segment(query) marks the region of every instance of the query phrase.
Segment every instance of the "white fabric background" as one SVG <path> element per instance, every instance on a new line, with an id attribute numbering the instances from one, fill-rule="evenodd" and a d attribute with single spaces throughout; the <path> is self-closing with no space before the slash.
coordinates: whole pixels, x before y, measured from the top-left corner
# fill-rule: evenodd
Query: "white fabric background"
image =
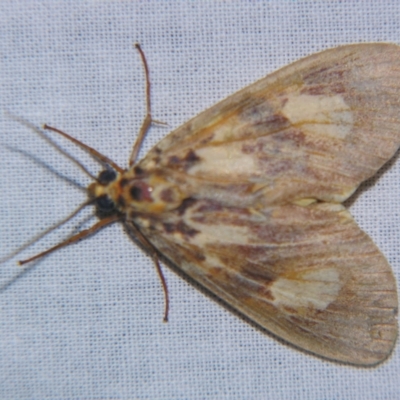
<path id="1" fill-rule="evenodd" d="M 346 43 L 377 41 L 400 42 L 400 1 L 271 1 L 259 2 L 169 1 L 64 1 L 1 0 L 0 4 L 1 88 L 0 96 L 1 196 L 0 258 L 71 212 L 85 199 L 85 194 L 40 166 L 22 152 L 28 152 L 61 173 L 86 186 L 90 180 L 26 126 L 10 118 L 6 111 L 37 126 L 46 122 L 66 131 L 125 166 L 137 131 L 144 115 L 144 77 L 139 57 L 132 44 L 140 41 L 147 56 L 151 72 L 154 117 L 168 123 L 169 127 L 153 127 L 143 149 L 143 153 L 171 130 L 202 110 L 281 66 L 316 51 Z M 21 271 L 13 259 L 0 267 L 0 399 L 206 399 L 400 399 L 400 345 L 389 360 L 377 368 L 363 369 L 330 363 L 302 353 L 271 338 L 229 311 L 169 269 L 164 268 L 171 299 L 170 323 L 162 324 L 163 294 L 152 261 L 134 245 L 119 226 L 113 226 L 85 241 L 60 251 L 42 260 L 19 279 L 4 288 Z M 387 256 L 399 281 L 400 271 L 400 162 L 395 159 L 369 189 L 366 184 L 351 205 L 352 213 Z M 84 213 L 66 227 L 50 235 L 18 258 L 29 256 L 47 248 L 78 227 Z M 95 173 L 98 169 L 89 157 L 57 137 L 58 142 L 77 156 Z"/>

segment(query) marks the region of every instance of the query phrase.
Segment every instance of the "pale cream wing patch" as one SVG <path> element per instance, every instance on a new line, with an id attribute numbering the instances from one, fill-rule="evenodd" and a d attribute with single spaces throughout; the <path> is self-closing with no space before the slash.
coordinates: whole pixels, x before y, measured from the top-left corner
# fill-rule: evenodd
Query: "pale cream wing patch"
<path id="1" fill-rule="evenodd" d="M 270 288 L 271 294 L 274 299 L 273 304 L 278 307 L 286 307 L 298 309 L 301 308 L 309 308 L 313 310 L 318 310 L 323 311 L 332 303 L 336 300 L 339 295 L 342 285 L 340 281 L 340 276 L 338 268 L 321 268 L 317 270 L 306 271 L 297 275 L 295 278 L 279 278 Z"/>
<path id="2" fill-rule="evenodd" d="M 194 192 L 201 184 L 201 190 L 212 190 L 217 186 L 230 184 L 232 190 L 245 184 L 247 192 L 257 192 L 263 203 L 276 204 L 282 201 L 298 201 L 304 198 L 311 198 L 332 202 L 342 202 L 350 196 L 362 181 L 372 176 L 395 152 L 400 144 L 400 47 L 392 44 L 375 43 L 343 46 L 315 54 L 289 65 L 231 96 L 191 120 L 170 134 L 153 149 L 140 164 L 145 170 L 160 169 L 172 180 L 179 184 L 185 179 L 185 191 Z"/>
<path id="3" fill-rule="evenodd" d="M 279 337 L 301 348 L 325 357 L 354 364 L 367 365 L 378 363 L 390 354 L 397 336 L 397 296 L 395 282 L 390 266 L 374 243 L 356 224 L 350 215 L 341 205 L 315 204 L 307 206 L 288 205 L 268 208 L 254 212 L 247 208 L 227 208 L 214 202 L 199 200 L 188 205 L 184 212 L 173 212 L 160 219 L 149 220 L 141 218 L 134 220 L 158 250 L 195 280 L 236 309 Z"/>

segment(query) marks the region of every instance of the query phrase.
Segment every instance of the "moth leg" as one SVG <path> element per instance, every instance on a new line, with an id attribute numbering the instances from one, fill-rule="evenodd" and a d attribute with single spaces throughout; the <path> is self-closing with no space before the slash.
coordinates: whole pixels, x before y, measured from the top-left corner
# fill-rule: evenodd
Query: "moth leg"
<path id="1" fill-rule="evenodd" d="M 121 217 L 117 215 L 113 215 L 99 221 L 91 227 L 82 231 L 45 251 L 42 252 L 28 259 L 23 260 L 18 262 L 20 265 L 24 265 L 51 253 L 59 249 L 67 246 L 71 244 L 76 243 L 85 238 L 95 233 L 101 229 L 115 222 L 120 221 Z M 80 211 L 80 207 L 72 216 L 76 215 L 76 213 Z M 61 222 L 61 224 L 65 222 L 71 218 L 70 216 L 69 218 Z M 45 233 L 47 233 L 54 229 L 52 229 Z"/>
<path id="2" fill-rule="evenodd" d="M 133 232 L 134 235 L 145 248 L 149 253 L 153 260 L 163 288 L 165 301 L 165 305 L 163 322 L 168 322 L 169 304 L 169 297 L 167 284 L 160 265 L 158 255 L 154 247 L 139 230 L 132 222 L 129 227 Z"/>
<path id="3" fill-rule="evenodd" d="M 139 53 L 141 58 L 145 73 L 146 85 L 146 114 L 139 132 L 139 134 L 134 144 L 129 160 L 129 166 L 133 165 L 136 161 L 139 150 L 148 130 L 150 127 L 152 122 L 151 111 L 151 100 L 150 96 L 151 88 L 148 65 L 143 51 L 138 43 L 136 43 L 135 46 Z"/>
<path id="4" fill-rule="evenodd" d="M 68 222 L 73 218 L 85 207 L 90 203 L 86 202 L 80 206 L 71 214 L 62 220 L 58 222 L 54 225 L 48 228 L 44 231 L 15 250 L 1 259 L 0 260 L 0 265 L 6 262 L 26 249 L 39 241 L 44 237 L 53 231 L 57 229 L 63 225 Z"/>
<path id="5" fill-rule="evenodd" d="M 120 167 L 108 157 L 102 154 L 93 148 L 89 146 L 68 134 L 58 129 L 45 124 L 42 128 L 59 134 L 70 141 L 74 143 L 87 152 L 96 160 L 101 163 L 106 164 L 110 166 L 114 169 L 120 173 L 124 173 L 124 169 Z M 54 145 L 56 149 L 76 164 L 89 176 L 94 180 L 98 179 L 90 173 L 84 166 L 59 147 Z M 48 141 L 51 139 L 47 139 Z M 52 141 L 49 142 L 52 143 Z"/>
<path id="6" fill-rule="evenodd" d="M 154 262 L 163 287 L 164 294 L 165 300 L 165 305 L 163 322 L 168 322 L 169 302 L 168 287 L 160 265 L 158 256 L 155 252 L 152 256 Z"/>

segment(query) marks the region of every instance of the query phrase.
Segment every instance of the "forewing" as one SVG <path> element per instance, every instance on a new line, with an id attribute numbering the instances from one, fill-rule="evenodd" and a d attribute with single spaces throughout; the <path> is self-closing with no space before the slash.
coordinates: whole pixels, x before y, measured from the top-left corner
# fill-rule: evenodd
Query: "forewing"
<path id="1" fill-rule="evenodd" d="M 372 175 L 395 153 L 400 143 L 400 47 L 392 44 L 375 43 L 343 46 L 319 53 L 296 62 L 272 74 L 231 96 L 191 120 L 162 140 L 146 157 L 140 164 L 144 169 L 151 169 L 155 164 L 179 184 L 182 180 L 180 173 L 184 173 L 186 185 L 194 188 L 230 184 L 232 188 L 246 186 L 247 190 L 261 194 L 270 203 L 314 198 L 324 201 L 342 202 L 351 195 L 360 183 Z"/>
<path id="2" fill-rule="evenodd" d="M 183 216 L 172 212 L 162 220 L 143 223 L 141 219 L 136 220 L 141 230 L 157 249 L 191 277 L 233 307 L 279 337 L 301 348 L 324 357 L 354 364 L 369 365 L 382 361 L 390 354 L 397 336 L 397 296 L 395 282 L 391 269 L 384 257 L 372 241 L 357 225 L 350 215 L 341 205 L 315 204 L 305 207 L 290 205 L 274 207 L 255 212 L 245 208 L 226 208 L 209 201 L 201 200 L 188 205 Z"/>

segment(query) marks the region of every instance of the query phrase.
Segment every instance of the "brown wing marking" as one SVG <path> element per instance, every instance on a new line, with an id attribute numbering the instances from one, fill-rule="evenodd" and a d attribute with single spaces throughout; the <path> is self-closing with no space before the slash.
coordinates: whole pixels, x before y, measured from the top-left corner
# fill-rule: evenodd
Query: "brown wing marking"
<path id="1" fill-rule="evenodd" d="M 259 190 L 263 190 L 266 198 L 276 203 L 304 198 L 314 198 L 324 201 L 342 202 L 350 196 L 361 182 L 370 177 L 394 154 L 400 144 L 400 47 L 389 44 L 361 44 L 340 47 L 319 53 L 289 65 L 231 96 L 196 117 L 173 132 L 160 142 L 140 164 L 145 169 L 159 168 L 173 180 L 180 183 L 179 173 L 184 173 L 187 189 L 189 193 L 200 184 L 204 187 L 252 183 Z"/>
<path id="2" fill-rule="evenodd" d="M 397 296 L 395 282 L 390 266 L 372 240 L 362 231 L 343 207 L 324 204 L 313 204 L 307 207 L 288 205 L 253 213 L 246 209 L 218 208 L 200 200 L 184 214 L 183 220 L 196 234 L 188 236 L 181 232 L 167 233 L 162 225 L 155 223 L 150 232 L 143 228 L 144 232 L 154 245 L 174 263 L 195 280 L 232 306 L 271 332 L 299 347 L 328 358 L 355 364 L 369 365 L 382 361 L 390 354 L 397 336 Z M 175 217 L 172 213 L 169 217 L 170 224 Z"/>

